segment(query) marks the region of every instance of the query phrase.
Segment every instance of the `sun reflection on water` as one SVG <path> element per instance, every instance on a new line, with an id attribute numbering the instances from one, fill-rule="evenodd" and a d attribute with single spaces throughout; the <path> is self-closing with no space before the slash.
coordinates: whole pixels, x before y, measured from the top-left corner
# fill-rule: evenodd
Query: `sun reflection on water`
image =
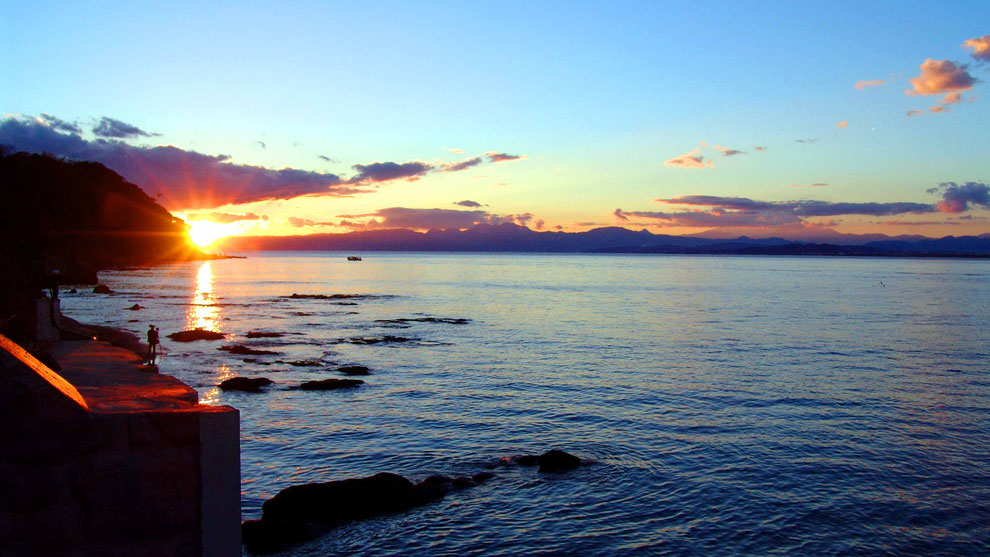
<path id="1" fill-rule="evenodd" d="M 200 266 L 197 275 L 197 288 L 193 296 L 187 319 L 188 328 L 199 328 L 219 332 L 221 328 L 221 320 L 216 297 L 213 291 L 213 277 L 211 264 L 208 260 Z"/>

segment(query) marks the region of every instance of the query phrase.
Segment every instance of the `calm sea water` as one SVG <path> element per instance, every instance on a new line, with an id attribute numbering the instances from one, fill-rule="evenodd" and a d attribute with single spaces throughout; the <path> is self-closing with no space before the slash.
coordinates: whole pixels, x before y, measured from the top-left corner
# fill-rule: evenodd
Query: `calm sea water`
<path id="1" fill-rule="evenodd" d="M 367 253 L 361 263 L 348 263 L 340 253 L 251 253 L 248 258 L 100 273 L 117 295 L 65 294 L 63 311 L 81 321 L 113 325 L 141 333 L 153 322 L 166 334 L 198 325 L 230 334 L 227 342 L 280 351 L 255 363 L 217 350 L 222 342 L 169 343 L 161 369 L 196 388 L 204 402 L 232 405 L 241 411 L 243 518 L 259 518 L 261 503 L 289 485 L 395 471 L 417 481 L 430 474 L 462 475 L 477 472 L 501 457 L 561 448 L 595 463 L 562 475 L 543 475 L 530 468 L 502 467 L 491 482 L 410 512 L 345 526 L 289 554 L 740 554 L 801 553 L 988 554 L 990 526 L 990 262 L 898 259 Z M 373 369 L 364 386 L 352 391 L 311 392 L 292 389 L 301 381 L 339 376 L 333 364 L 361 364 Z M 265 394 L 223 393 L 214 386 L 234 375 L 271 377 L 276 383 Z M 422 317 L 465 318 L 469 324 L 426 322 L 387 323 L 378 320 Z M 352 344 L 340 340 L 388 335 L 414 339 L 400 343 Z M 292 294 L 367 294 L 366 298 L 328 300 L 284 298 Z M 245 339 L 248 330 L 293 333 L 279 339 Z M 325 367 L 293 367 L 289 360 L 319 360 Z M 136 302 L 147 309 L 125 311 Z"/>

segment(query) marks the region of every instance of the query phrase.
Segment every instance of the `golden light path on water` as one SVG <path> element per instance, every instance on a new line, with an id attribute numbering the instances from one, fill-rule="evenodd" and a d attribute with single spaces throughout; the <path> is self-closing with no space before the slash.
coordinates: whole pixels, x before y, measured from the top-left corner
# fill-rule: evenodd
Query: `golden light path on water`
<path id="1" fill-rule="evenodd" d="M 216 296 L 213 290 L 213 275 L 211 262 L 207 261 L 202 264 L 197 273 L 197 287 L 193 295 L 186 320 L 188 329 L 203 329 L 220 332 L 222 323 Z M 221 391 L 215 387 L 201 394 L 200 402 L 206 404 L 218 403 Z M 222 381 L 231 375 L 231 371 L 226 364 L 222 364 L 218 370 L 218 381 Z"/>
<path id="2" fill-rule="evenodd" d="M 213 289 L 213 277 L 211 263 L 207 261 L 201 265 L 197 273 L 197 287 L 191 302 L 190 310 L 187 316 L 187 325 L 189 329 L 203 329 L 220 332 L 220 320 L 219 309 L 216 305 L 217 301 Z"/>

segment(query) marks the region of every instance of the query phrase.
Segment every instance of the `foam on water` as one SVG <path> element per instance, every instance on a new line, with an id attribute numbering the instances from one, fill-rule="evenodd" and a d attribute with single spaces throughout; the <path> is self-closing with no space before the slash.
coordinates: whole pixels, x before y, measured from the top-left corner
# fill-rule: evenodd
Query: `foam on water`
<path id="1" fill-rule="evenodd" d="M 291 553 L 438 554 L 603 553 L 980 553 L 990 544 L 990 269 L 984 261 L 829 258 L 417 254 L 367 253 L 362 263 L 347 263 L 341 253 L 261 253 L 251 257 L 100 274 L 118 295 L 64 294 L 63 311 L 79 320 L 142 331 L 153 322 L 166 334 L 198 325 L 231 334 L 225 342 L 165 343 L 168 354 L 160 367 L 198 389 L 204 402 L 235 405 L 242 413 L 243 518 L 259 517 L 261 503 L 288 485 L 392 471 L 417 480 L 434 473 L 469 475 L 505 456 L 562 447 L 595 463 L 563 475 L 541 475 L 531 468 L 501 467 L 485 486 L 455 493 L 435 505 L 338 529 Z M 302 381 L 339 376 L 337 365 L 370 366 L 365 386 L 348 391 L 306 392 L 290 388 Z M 215 384 L 233 375 L 266 376 L 277 382 L 264 394 L 222 393 Z M 216 349 L 226 343 L 280 351 L 252 362 Z M 288 298 L 292 294 L 365 294 L 356 298 Z M 275 338 L 246 339 L 248 331 L 299 333 Z M 319 360 L 327 367 L 292 367 L 289 360 Z M 415 339 L 355 344 L 347 339 Z M 121 311 L 139 300 L 146 310 Z"/>

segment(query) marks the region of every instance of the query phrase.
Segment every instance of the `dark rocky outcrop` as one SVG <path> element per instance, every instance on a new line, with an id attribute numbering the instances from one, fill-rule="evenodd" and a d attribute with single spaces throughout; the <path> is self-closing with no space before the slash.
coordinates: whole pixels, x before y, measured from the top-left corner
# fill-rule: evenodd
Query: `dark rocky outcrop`
<path id="1" fill-rule="evenodd" d="M 252 339 L 257 338 L 277 338 L 281 337 L 285 335 L 285 333 L 277 332 L 267 332 L 255 331 L 251 331 L 246 334 L 246 338 Z"/>
<path id="2" fill-rule="evenodd" d="M 538 464 L 539 456 L 537 455 L 520 455 L 522 456 L 513 457 L 512 460 L 521 466 L 534 466 Z"/>
<path id="3" fill-rule="evenodd" d="M 261 387 L 269 385 L 274 382 L 270 379 L 262 377 L 255 378 L 241 377 L 235 377 L 223 381 L 218 386 L 221 390 L 228 391 L 261 392 Z"/>
<path id="4" fill-rule="evenodd" d="M 137 311 L 139 310 L 144 309 L 144 307 L 139 305 L 140 304 L 135 303 L 135 304 L 125 309 L 133 311 Z"/>
<path id="5" fill-rule="evenodd" d="M 256 552 L 277 550 L 308 539 L 318 532 L 342 523 L 370 518 L 384 514 L 411 509 L 443 498 L 445 493 L 441 487 L 426 483 L 414 484 L 404 477 L 390 473 L 380 473 L 369 477 L 293 486 L 288 487 L 262 505 L 263 515 L 259 521 L 246 521 L 242 527 L 242 539 L 248 551 Z"/>
<path id="6" fill-rule="evenodd" d="M 114 292 L 106 285 L 104 284 L 97 284 L 93 289 L 93 293 L 98 294 L 110 294 Z"/>
<path id="7" fill-rule="evenodd" d="M 333 342 L 338 343 L 349 343 L 359 345 L 387 344 L 408 342 L 412 341 L 416 341 L 419 339 L 388 335 L 382 335 L 384 336 L 368 337 L 353 337 L 345 339 L 339 339 Z"/>
<path id="8" fill-rule="evenodd" d="M 399 325 L 411 323 L 431 323 L 452 324 L 461 325 L 470 323 L 471 319 L 461 318 L 427 317 L 419 317 L 415 318 L 378 319 L 374 321 L 377 323 L 392 324 L 397 324 Z"/>
<path id="9" fill-rule="evenodd" d="M 471 477 L 474 481 L 480 484 L 494 477 L 493 473 L 489 471 L 482 471 L 475 474 Z"/>
<path id="10" fill-rule="evenodd" d="M 225 338 L 225 334 L 200 328 L 197 329 L 181 331 L 167 335 L 167 338 L 177 342 L 191 342 L 201 340 L 221 340 Z"/>
<path id="11" fill-rule="evenodd" d="M 346 375 L 351 376 L 362 376 L 369 375 L 370 371 L 368 367 L 359 365 L 350 365 L 348 366 L 343 366 L 338 368 L 337 371 Z"/>
<path id="12" fill-rule="evenodd" d="M 97 284 L 97 271 L 102 269 L 206 258 L 189 241 L 187 224 L 173 216 L 138 187 L 101 164 L 89 162 L 70 162 L 46 155 L 11 153 L 9 148 L 0 148 L 0 244 L 0 315 L 6 317 L 17 311 L 29 311 L 36 292 L 53 285 L 53 271 L 58 270 L 58 282 L 62 284 Z"/>
<path id="13" fill-rule="evenodd" d="M 539 472 L 562 472 L 576 468 L 581 465 L 582 461 L 581 459 L 564 451 L 555 449 L 544 453 L 538 457 Z"/>
<path id="14" fill-rule="evenodd" d="M 365 383 L 361 380 L 349 379 L 338 379 L 332 378 L 323 380 L 303 382 L 299 387 L 303 390 L 336 390 L 356 387 Z"/>
<path id="15" fill-rule="evenodd" d="M 254 349 L 241 345 L 226 345 L 219 348 L 217 350 L 228 352 L 237 355 L 276 355 L 280 354 L 279 352 L 264 350 Z"/>

